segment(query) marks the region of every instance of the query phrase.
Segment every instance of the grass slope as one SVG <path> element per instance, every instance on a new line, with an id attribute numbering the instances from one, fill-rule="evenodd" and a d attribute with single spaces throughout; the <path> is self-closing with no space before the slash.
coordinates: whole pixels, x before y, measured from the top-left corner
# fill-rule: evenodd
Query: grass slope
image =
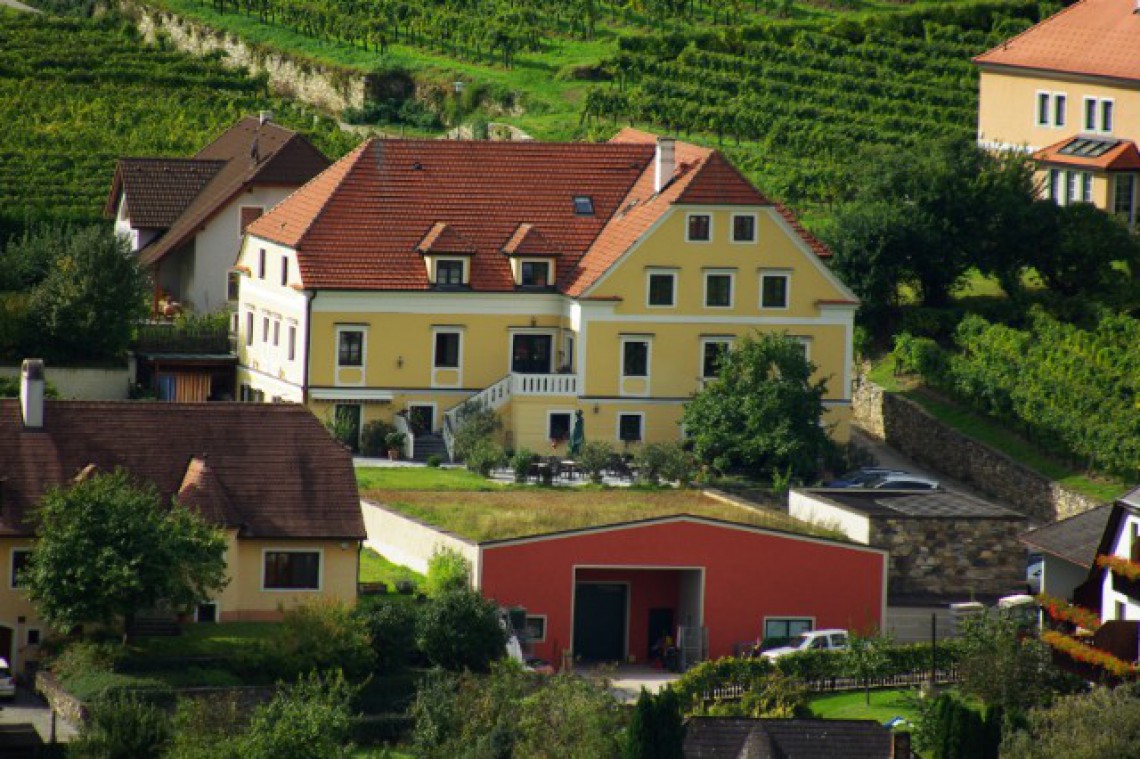
<path id="1" fill-rule="evenodd" d="M 911 689 L 871 690 L 869 707 L 863 690 L 821 695 L 810 700 L 810 707 L 815 716 L 827 719 L 843 719 L 847 720 L 868 719 L 883 723 L 897 716 L 901 716 L 913 725 L 918 719 L 917 691 Z"/>

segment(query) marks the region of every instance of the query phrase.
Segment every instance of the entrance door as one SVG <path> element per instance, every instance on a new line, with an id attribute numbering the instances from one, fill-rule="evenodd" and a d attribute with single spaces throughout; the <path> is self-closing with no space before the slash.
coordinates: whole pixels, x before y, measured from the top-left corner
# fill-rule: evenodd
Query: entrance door
<path id="1" fill-rule="evenodd" d="M 585 660 L 600 661 L 621 661 L 625 654 L 627 594 L 629 586 L 613 583 L 577 583 L 574 610 L 574 636 L 573 647 L 575 655 Z"/>
<path id="2" fill-rule="evenodd" d="M 10 667 L 14 669 L 15 665 L 13 658 L 12 644 L 13 638 L 13 633 L 12 629 L 4 626 L 0 626 L 0 658 L 6 659 Z"/>
<path id="3" fill-rule="evenodd" d="M 673 637 L 675 642 L 674 613 L 673 608 L 651 608 L 648 613 L 648 645 L 647 658 L 652 658 L 654 652 L 653 648 L 656 642 L 665 636 Z"/>
<path id="4" fill-rule="evenodd" d="M 413 433 L 418 435 L 420 434 L 431 433 L 434 429 L 434 407 L 429 405 L 411 405 L 409 408 L 408 420 Z"/>
<path id="5" fill-rule="evenodd" d="M 553 339 L 551 335 L 522 334 L 513 336 L 511 371 L 517 373 L 544 374 L 551 373 L 552 347 Z"/>

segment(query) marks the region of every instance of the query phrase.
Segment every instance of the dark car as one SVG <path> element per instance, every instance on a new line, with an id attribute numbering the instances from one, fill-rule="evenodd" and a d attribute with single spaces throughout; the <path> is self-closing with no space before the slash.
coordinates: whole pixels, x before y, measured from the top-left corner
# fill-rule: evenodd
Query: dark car
<path id="1" fill-rule="evenodd" d="M 885 475 L 896 474 L 909 474 L 905 471 L 889 468 L 868 466 L 850 471 L 835 480 L 825 483 L 824 487 L 836 488 L 863 487 L 867 482 Z"/>

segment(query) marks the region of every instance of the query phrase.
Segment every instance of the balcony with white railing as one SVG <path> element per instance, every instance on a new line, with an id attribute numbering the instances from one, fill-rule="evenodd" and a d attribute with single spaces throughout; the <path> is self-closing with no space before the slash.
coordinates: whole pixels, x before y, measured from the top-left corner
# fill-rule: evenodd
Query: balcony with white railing
<path id="1" fill-rule="evenodd" d="M 576 396 L 579 392 L 579 379 L 577 374 L 533 374 L 511 373 L 511 395 L 544 396 L 562 396 L 569 395 Z"/>

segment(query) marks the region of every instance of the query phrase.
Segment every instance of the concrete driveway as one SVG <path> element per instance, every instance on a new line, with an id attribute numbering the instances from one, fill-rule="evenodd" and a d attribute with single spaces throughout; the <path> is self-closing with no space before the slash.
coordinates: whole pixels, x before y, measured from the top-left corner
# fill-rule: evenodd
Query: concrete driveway
<path id="1" fill-rule="evenodd" d="M 52 714 L 45 701 L 27 688 L 19 687 L 14 702 L 0 701 L 0 725 L 25 724 L 33 724 L 45 744 L 52 741 Z M 57 742 L 68 742 L 78 734 L 76 728 L 61 718 L 55 718 L 55 734 Z"/>

